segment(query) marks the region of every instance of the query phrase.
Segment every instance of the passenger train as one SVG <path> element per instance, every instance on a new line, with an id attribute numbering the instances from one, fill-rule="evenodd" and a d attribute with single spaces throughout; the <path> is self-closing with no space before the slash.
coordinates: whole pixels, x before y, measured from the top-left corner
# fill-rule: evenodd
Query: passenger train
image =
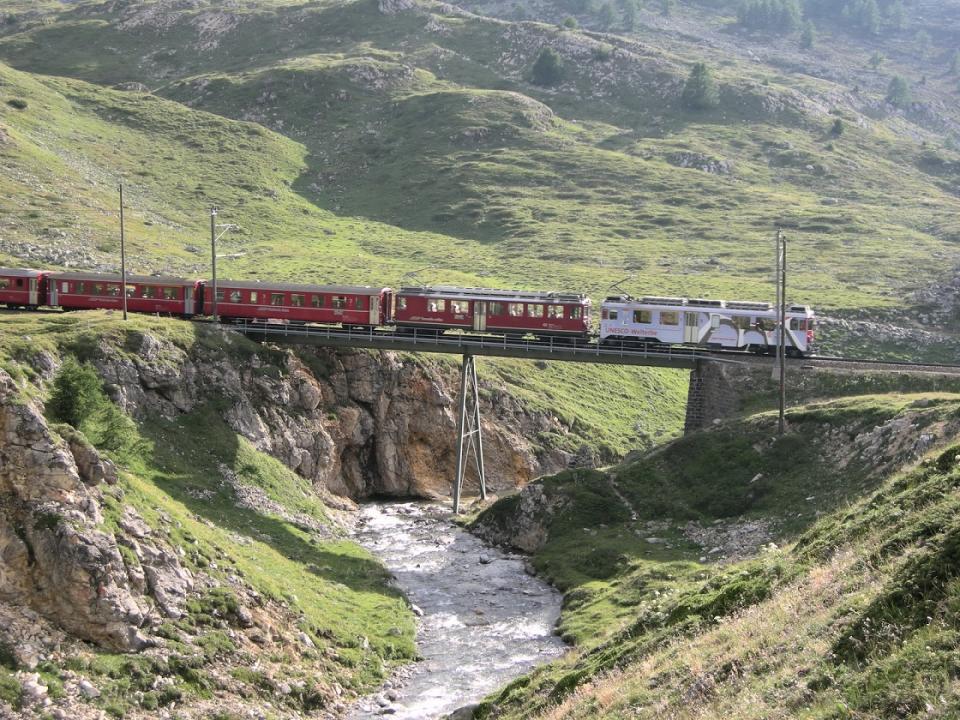
<path id="1" fill-rule="evenodd" d="M 397 333 L 441 334 L 452 331 L 502 336 L 510 339 L 534 338 L 642 347 L 686 345 L 772 354 L 780 341 L 777 309 L 768 303 L 625 295 L 608 296 L 600 306 L 599 334 L 594 333 L 591 300 L 585 294 L 428 286 L 402 287 L 395 291 L 388 287 L 356 285 L 324 285 L 218 280 L 216 288 L 216 314 L 224 322 L 254 321 L 333 325 L 352 328 L 379 328 Z M 120 275 L 0 268 L 0 304 L 12 308 L 36 309 L 43 306 L 65 310 L 121 309 L 125 292 L 128 311 L 186 317 L 213 315 L 214 291 L 212 282 L 159 276 L 128 276 L 125 288 Z M 808 306 L 790 306 L 787 311 L 786 348 L 792 356 L 810 356 L 814 351 L 816 315 Z"/>

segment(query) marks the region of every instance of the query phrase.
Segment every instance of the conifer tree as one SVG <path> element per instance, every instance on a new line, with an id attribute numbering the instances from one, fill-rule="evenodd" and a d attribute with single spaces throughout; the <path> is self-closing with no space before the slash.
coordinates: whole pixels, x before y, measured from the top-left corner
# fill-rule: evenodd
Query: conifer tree
<path id="1" fill-rule="evenodd" d="M 598 20 L 602 29 L 607 30 L 613 27 L 616 20 L 616 14 L 611 2 L 606 2 L 600 7 Z"/>
<path id="2" fill-rule="evenodd" d="M 636 0 L 622 0 L 620 2 L 623 14 L 623 25 L 625 30 L 632 32 L 636 27 L 638 9 Z"/>
<path id="3" fill-rule="evenodd" d="M 899 108 L 903 108 L 911 103 L 911 95 L 909 85 L 906 79 L 901 76 L 894 76 L 890 82 L 886 98 L 887 102 Z"/>
<path id="4" fill-rule="evenodd" d="M 710 109 L 717 106 L 719 102 L 719 92 L 711 72 L 705 63 L 699 62 L 694 65 L 686 82 L 681 99 L 683 106 L 688 109 L 698 111 Z"/>
<path id="5" fill-rule="evenodd" d="M 558 84 L 562 78 L 563 70 L 562 59 L 554 49 L 549 47 L 545 47 L 540 52 L 532 68 L 532 79 L 535 84 L 543 86 L 548 86 Z"/>
<path id="6" fill-rule="evenodd" d="M 816 42 L 816 29 L 814 24 L 811 20 L 806 20 L 803 25 L 801 32 L 800 42 L 802 49 L 812 49 Z"/>

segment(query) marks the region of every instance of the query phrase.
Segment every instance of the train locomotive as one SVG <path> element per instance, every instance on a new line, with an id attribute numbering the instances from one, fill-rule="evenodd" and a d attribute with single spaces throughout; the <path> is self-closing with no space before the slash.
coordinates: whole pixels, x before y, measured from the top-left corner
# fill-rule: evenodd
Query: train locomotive
<path id="1" fill-rule="evenodd" d="M 611 342 L 642 345 L 694 345 L 771 354 L 780 342 L 778 310 L 769 303 L 661 297 L 645 297 L 638 299 L 623 295 L 608 297 L 602 304 L 599 340 L 602 344 Z M 786 349 L 789 355 L 800 357 L 812 354 L 815 337 L 815 312 L 807 306 L 792 305 L 786 309 Z"/>
<path id="2" fill-rule="evenodd" d="M 216 287 L 216 313 L 223 322 L 256 322 L 329 325 L 436 336 L 450 332 L 477 333 L 510 339 L 547 340 L 554 343 L 575 342 L 651 349 L 681 345 L 772 354 L 780 341 L 777 309 L 768 303 L 627 295 L 608 296 L 602 303 L 598 335 L 594 334 L 591 299 L 584 294 L 574 293 L 429 286 L 389 287 L 357 285 L 324 285 L 218 280 Z M 124 285 L 121 275 L 0 268 L 0 304 L 9 308 L 120 309 L 126 293 L 128 311 L 190 318 L 214 314 L 214 288 L 211 281 L 152 276 L 128 276 Z M 814 353 L 816 315 L 810 307 L 795 305 L 787 308 L 786 349 L 791 356 L 808 356 Z"/>

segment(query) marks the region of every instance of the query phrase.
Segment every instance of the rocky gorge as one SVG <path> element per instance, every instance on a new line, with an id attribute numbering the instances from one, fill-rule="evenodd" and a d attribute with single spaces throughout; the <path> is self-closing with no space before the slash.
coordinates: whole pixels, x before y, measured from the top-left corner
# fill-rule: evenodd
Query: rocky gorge
<path id="1" fill-rule="evenodd" d="M 134 654 L 155 665 L 157 687 L 149 686 L 134 701 L 146 708 L 158 703 L 186 645 L 221 665 L 219 683 L 236 686 L 232 664 L 276 647 L 311 657 L 325 638 L 323 630 L 304 631 L 304 613 L 293 590 L 271 599 L 218 546 L 203 550 L 196 531 L 186 532 L 183 520 L 135 502 L 123 471 L 76 428 L 50 420 L 45 401 L 65 361 L 75 357 L 94 369 L 111 404 L 139 423 L 191 422 L 204 407 L 257 452 L 270 455 L 302 478 L 327 508 L 318 515 L 285 505 L 269 487 L 256 487 L 240 477 L 244 470 L 220 461 L 210 482 L 217 491 L 188 487 L 184 497 L 195 509 L 186 517 L 213 528 L 198 504 L 223 491 L 233 507 L 257 517 L 276 517 L 306 535 L 312 544 L 339 543 L 351 521 L 337 516 L 365 497 L 444 498 L 449 492 L 449 472 L 454 460 L 456 365 L 387 353 L 303 351 L 257 346 L 226 330 L 191 327 L 185 336 L 180 323 L 148 320 L 130 330 L 109 319 L 110 331 L 90 331 L 72 318 L 64 323 L 75 333 L 54 343 L 6 336 L 0 375 L 0 566 L 0 648 L 7 667 L 16 668 L 12 707 L 98 718 L 101 693 L 91 672 L 99 653 Z M 489 487 L 495 492 L 511 490 L 575 460 L 570 453 L 531 442 L 543 428 L 562 435 L 572 432 L 553 416 L 529 411 L 500 388 L 484 384 L 482 396 Z M 348 693 L 317 667 L 315 684 L 300 687 L 282 682 L 281 663 L 259 689 L 288 698 L 323 697 L 334 718 Z M 210 653 L 194 617 L 206 617 L 212 602 L 215 633 L 224 633 L 230 653 Z M 66 669 L 58 663 L 66 657 L 93 652 L 89 665 Z M 247 546 L 251 541 L 234 531 L 231 541 Z M 195 427 L 190 431 L 201 439 L 206 428 Z M 262 530 L 253 539 L 271 539 Z M 405 632 L 389 627 L 389 637 Z"/>

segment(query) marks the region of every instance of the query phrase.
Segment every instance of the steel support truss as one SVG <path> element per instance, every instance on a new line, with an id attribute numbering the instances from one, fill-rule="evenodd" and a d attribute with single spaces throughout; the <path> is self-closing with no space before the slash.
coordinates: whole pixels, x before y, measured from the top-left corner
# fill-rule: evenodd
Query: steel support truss
<path id="1" fill-rule="evenodd" d="M 458 409 L 456 474 L 453 485 L 453 512 L 459 514 L 464 481 L 472 454 L 478 476 L 481 500 L 487 498 L 485 478 L 478 383 L 474 356 L 468 353 L 463 356 L 461 372 L 461 379 Z"/>

